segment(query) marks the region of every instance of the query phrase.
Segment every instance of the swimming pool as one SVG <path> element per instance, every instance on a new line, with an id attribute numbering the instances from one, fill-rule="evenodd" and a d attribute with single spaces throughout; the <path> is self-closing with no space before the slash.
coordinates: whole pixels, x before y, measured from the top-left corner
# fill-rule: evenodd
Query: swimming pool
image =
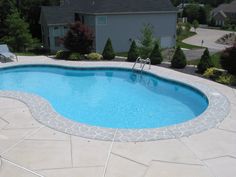
<path id="1" fill-rule="evenodd" d="M 53 66 L 47 66 L 38 65 L 34 66 L 22 66 L 6 68 L 0 70 L 0 90 L 19 91 L 36 94 L 48 100 L 56 111 L 63 116 L 74 121 L 94 126 L 110 128 L 137 129 L 164 127 L 185 122 L 193 119 L 203 113 L 208 106 L 208 100 L 205 95 L 196 89 L 187 85 L 161 78 L 149 73 L 144 72 L 142 75 L 127 69 L 111 68 L 73 68 Z"/>

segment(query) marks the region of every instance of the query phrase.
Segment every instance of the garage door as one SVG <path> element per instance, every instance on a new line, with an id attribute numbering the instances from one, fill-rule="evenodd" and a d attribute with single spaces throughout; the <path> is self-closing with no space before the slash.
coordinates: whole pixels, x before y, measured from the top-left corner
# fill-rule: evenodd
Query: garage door
<path id="1" fill-rule="evenodd" d="M 161 47 L 164 48 L 171 48 L 173 45 L 172 39 L 173 40 L 171 36 L 165 36 L 167 37 L 162 37 L 161 40 Z"/>

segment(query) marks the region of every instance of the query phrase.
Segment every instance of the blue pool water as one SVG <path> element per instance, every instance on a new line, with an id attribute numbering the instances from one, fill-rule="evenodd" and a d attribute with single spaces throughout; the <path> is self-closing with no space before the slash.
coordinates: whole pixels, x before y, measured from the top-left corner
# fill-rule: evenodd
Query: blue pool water
<path id="1" fill-rule="evenodd" d="M 141 77 L 140 73 L 135 73 L 130 70 L 110 68 L 84 69 L 78 69 L 49 66 L 39 66 L 23 66 L 4 69 L 0 69 L 0 90 L 8 90 L 21 91 L 36 94 L 43 97 L 49 101 L 56 111 L 65 117 L 78 122 L 97 126 L 113 128 L 128 128 L 132 129 L 141 128 L 156 128 L 184 122 L 192 119 L 201 114 L 208 107 L 208 102 L 205 96 L 195 89 L 180 83 L 166 80 L 144 72 Z"/>

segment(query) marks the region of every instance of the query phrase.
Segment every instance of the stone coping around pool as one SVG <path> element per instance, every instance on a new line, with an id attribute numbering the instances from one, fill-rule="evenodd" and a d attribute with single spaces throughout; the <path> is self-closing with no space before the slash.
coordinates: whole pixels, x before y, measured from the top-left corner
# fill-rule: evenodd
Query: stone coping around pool
<path id="1" fill-rule="evenodd" d="M 15 91 L 0 91 L 0 97 L 3 97 L 16 99 L 26 104 L 31 112 L 33 117 L 38 121 L 43 124 L 51 128 L 64 133 L 81 137 L 86 138 L 106 141 L 127 142 L 140 142 L 161 140 L 168 139 L 174 139 L 199 133 L 207 130 L 211 128 L 216 127 L 219 123 L 223 121 L 225 117 L 229 114 L 230 108 L 230 104 L 226 97 L 214 89 L 198 83 L 193 82 L 193 81 L 175 78 L 171 78 L 160 75 L 154 70 L 145 71 L 168 80 L 172 80 L 177 81 L 186 85 L 192 86 L 200 91 L 208 98 L 209 104 L 207 109 L 199 116 L 194 119 L 178 124 L 166 127 L 161 128 L 143 129 L 120 129 L 106 128 L 88 125 L 77 122 L 70 120 L 62 116 L 56 112 L 48 101 L 41 97 L 36 95 L 23 92 Z M 129 68 L 127 67 L 119 66 L 117 67 L 104 65 L 102 67 L 123 68 Z M 53 64 L 53 66 L 71 67 L 59 64 Z M 19 64 L 17 65 L 8 65 L 11 66 L 26 66 L 26 64 Z M 43 65 L 41 64 L 27 64 L 30 65 Z M 52 64 L 45 64 L 45 66 L 51 66 Z M 92 66 L 88 68 L 95 68 L 97 66 Z M 9 66 L 4 67 L 0 67 L 1 68 L 5 68 Z M 77 68 L 82 68 L 81 66 Z M 74 65 L 73 68 L 76 68 Z"/>

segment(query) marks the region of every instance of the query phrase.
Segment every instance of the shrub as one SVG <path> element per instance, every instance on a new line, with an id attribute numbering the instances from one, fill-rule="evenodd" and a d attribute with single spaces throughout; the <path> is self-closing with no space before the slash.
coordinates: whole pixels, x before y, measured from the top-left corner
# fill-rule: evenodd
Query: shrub
<path id="1" fill-rule="evenodd" d="M 220 58 L 220 62 L 222 66 L 222 68 L 223 68 L 229 72 L 231 74 L 236 75 L 236 44 L 234 44 L 234 46 L 230 48 L 228 48 L 224 51 L 222 53 Z"/>
<path id="2" fill-rule="evenodd" d="M 135 41 L 133 41 L 130 47 L 128 54 L 127 61 L 131 62 L 135 62 L 136 60 L 139 56 L 138 48 Z"/>
<path id="3" fill-rule="evenodd" d="M 216 81 L 222 84 L 235 86 L 236 84 L 236 76 L 229 74 L 225 74 L 221 75 L 218 79 L 217 77 Z"/>
<path id="4" fill-rule="evenodd" d="M 75 53 L 71 53 L 68 59 L 71 60 L 80 60 L 81 56 L 79 53 L 73 52 Z"/>
<path id="5" fill-rule="evenodd" d="M 152 25 L 148 24 L 145 24 L 142 30 L 141 31 L 142 37 L 141 35 L 140 42 L 141 45 L 140 50 L 140 54 L 142 58 L 148 58 L 150 55 L 154 45 L 155 40 L 154 42 L 153 29 L 154 29 Z"/>
<path id="6" fill-rule="evenodd" d="M 111 60 L 115 58 L 115 54 L 112 46 L 112 43 L 109 37 L 108 39 L 105 46 L 102 54 L 104 59 L 109 60 Z"/>
<path id="7" fill-rule="evenodd" d="M 207 69 L 212 67 L 214 66 L 209 53 L 208 49 L 206 48 L 202 56 L 201 57 L 199 64 L 198 63 L 197 67 L 199 73 L 204 73 Z"/>
<path id="8" fill-rule="evenodd" d="M 87 55 L 87 59 L 92 60 L 101 60 L 103 56 L 101 54 L 97 53 L 91 53 Z"/>
<path id="9" fill-rule="evenodd" d="M 157 41 L 156 43 L 153 50 L 152 51 L 150 56 L 151 64 L 155 65 L 158 64 L 162 64 L 160 63 L 164 60 L 163 59 L 161 52 L 159 48 L 159 45 Z"/>
<path id="10" fill-rule="evenodd" d="M 64 47 L 73 52 L 78 52 L 82 54 L 90 53 L 93 45 L 94 36 L 92 30 L 87 26 L 78 21 L 70 25 L 70 28 L 66 35 L 64 39 Z"/>
<path id="11" fill-rule="evenodd" d="M 185 55 L 179 46 L 178 46 L 171 61 L 171 67 L 176 68 L 180 68 L 180 69 L 185 67 L 187 64 L 186 58 Z"/>
<path id="12" fill-rule="evenodd" d="M 211 67 L 213 68 L 209 68 L 204 72 L 203 76 L 209 79 L 215 80 L 225 73 L 226 72 L 222 70 L 217 68 Z"/>
<path id="13" fill-rule="evenodd" d="M 70 57 L 70 52 L 68 51 L 59 50 L 59 52 L 58 50 L 55 57 L 58 59 L 68 59 L 69 55 Z"/>

